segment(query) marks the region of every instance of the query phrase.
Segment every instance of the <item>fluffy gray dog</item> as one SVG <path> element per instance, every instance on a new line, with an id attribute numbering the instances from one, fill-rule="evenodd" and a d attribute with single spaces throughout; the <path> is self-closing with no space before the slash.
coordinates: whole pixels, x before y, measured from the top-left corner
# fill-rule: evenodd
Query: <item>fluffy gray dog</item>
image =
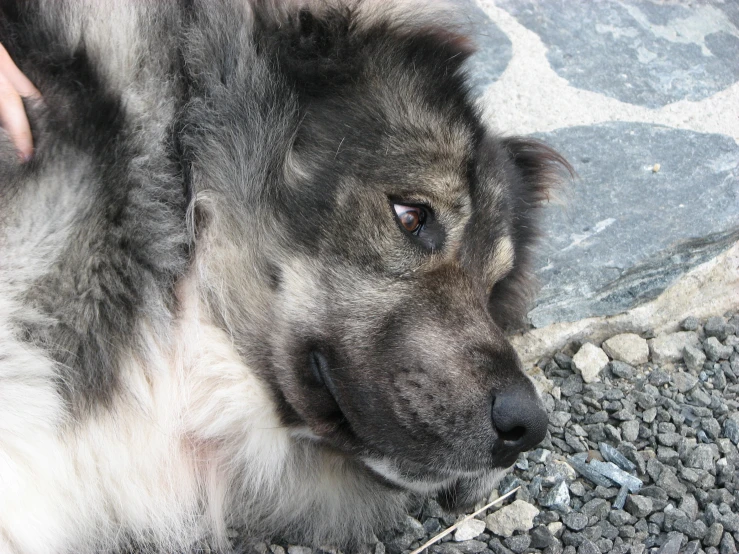
<path id="1" fill-rule="evenodd" d="M 280 2 L 236 0 L 166 2 L 75 0 L 6 0 L 0 4 L 0 41 L 43 94 L 44 102 L 28 105 L 37 148 L 33 161 L 21 165 L 7 137 L 0 137 L 0 553 L 60 554 L 126 550 L 174 552 L 203 539 L 226 550 L 226 528 L 236 527 L 255 537 L 280 536 L 316 544 L 356 545 L 401 515 L 411 498 L 432 493 L 450 508 L 463 508 L 487 496 L 502 470 L 545 436 L 547 417 L 502 330 L 520 319 L 529 286 L 527 263 L 542 199 L 567 162 L 549 148 L 528 139 L 497 137 L 484 127 L 470 99 L 462 64 L 471 51 L 468 42 L 425 5 L 371 1 Z"/>

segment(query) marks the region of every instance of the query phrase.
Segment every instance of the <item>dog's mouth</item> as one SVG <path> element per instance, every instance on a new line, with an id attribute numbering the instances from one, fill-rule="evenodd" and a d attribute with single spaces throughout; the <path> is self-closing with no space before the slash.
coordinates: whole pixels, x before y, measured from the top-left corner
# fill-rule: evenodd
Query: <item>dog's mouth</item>
<path id="1" fill-rule="evenodd" d="M 357 445 L 351 450 L 356 450 L 365 466 L 380 480 L 390 485 L 420 493 L 426 494 L 439 491 L 449 486 L 457 479 L 465 475 L 470 475 L 479 471 L 465 472 L 449 469 L 432 470 L 431 468 L 407 462 L 401 463 L 388 457 L 365 444 Z M 352 432 L 346 413 L 342 408 L 341 396 L 332 374 L 331 355 L 331 348 L 312 347 L 308 352 L 308 366 L 314 381 L 326 391 L 333 401 L 334 406 L 330 416 L 333 421 L 341 421 L 340 428 L 344 433 L 351 432 L 352 437 L 355 441 L 359 438 Z M 374 453 L 367 455 L 368 450 Z"/>
<path id="2" fill-rule="evenodd" d="M 341 396 L 332 374 L 331 350 L 317 347 L 308 348 L 307 364 L 315 386 L 323 391 L 324 399 L 322 410 L 322 419 L 326 426 L 321 426 L 333 439 L 346 446 L 356 441 L 356 435 L 353 430 L 346 415 L 346 411 L 342 406 Z"/>
<path id="3" fill-rule="evenodd" d="M 477 471 L 431 471 L 427 469 L 415 471 L 400 467 L 406 464 L 399 464 L 387 458 L 362 458 L 363 462 L 376 478 L 388 486 L 400 489 L 424 496 L 432 496 L 441 504 L 444 509 L 452 513 L 462 513 L 468 511 L 477 503 L 487 498 L 501 477 L 505 473 L 505 469 L 496 467 Z"/>
<path id="4" fill-rule="evenodd" d="M 311 349 L 308 355 L 309 361 L 309 366 L 315 380 L 326 388 L 338 406 L 339 404 L 338 396 L 336 386 L 330 374 L 330 366 L 327 358 L 319 349 Z"/>

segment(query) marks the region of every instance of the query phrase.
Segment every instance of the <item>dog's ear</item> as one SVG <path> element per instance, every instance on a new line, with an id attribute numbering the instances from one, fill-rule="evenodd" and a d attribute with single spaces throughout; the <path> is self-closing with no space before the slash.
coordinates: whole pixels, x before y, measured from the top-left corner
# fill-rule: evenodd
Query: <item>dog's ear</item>
<path id="1" fill-rule="evenodd" d="M 540 234 L 540 209 L 549 199 L 552 192 L 556 191 L 568 177 L 572 178 L 575 174 L 571 165 L 563 156 L 549 146 L 538 140 L 522 137 L 510 137 L 502 139 L 502 149 L 508 165 L 508 180 L 510 187 L 511 237 L 515 252 L 515 264 L 509 274 L 495 285 L 490 296 L 491 313 L 498 324 L 506 330 L 521 326 L 535 288 L 535 282 L 531 273 L 531 248 Z"/>
<path id="2" fill-rule="evenodd" d="M 404 2 L 387 0 L 343 3 L 317 0 L 300 6 L 289 5 L 276 16 L 255 12 L 259 40 L 267 50 L 273 52 L 281 72 L 300 95 L 309 99 L 329 96 L 335 91 L 343 91 L 347 85 L 360 83 L 362 74 L 374 60 L 393 57 L 395 64 L 406 64 L 413 67 L 422 66 L 434 77 L 434 73 L 439 73 L 437 81 L 459 71 L 463 63 L 474 51 L 473 45 L 462 32 L 462 25 L 435 15 L 433 7 L 428 6 L 422 11 L 422 1 L 404 6 Z"/>
<path id="3" fill-rule="evenodd" d="M 516 187 L 516 198 L 523 202 L 522 208 L 536 208 L 549 199 L 549 194 L 552 189 L 560 186 L 565 175 L 574 176 L 574 171 L 571 165 L 562 155 L 546 144 L 538 140 L 525 137 L 507 137 L 502 140 L 502 146 L 508 155 L 518 173 L 519 179 L 514 178 L 513 183 Z"/>

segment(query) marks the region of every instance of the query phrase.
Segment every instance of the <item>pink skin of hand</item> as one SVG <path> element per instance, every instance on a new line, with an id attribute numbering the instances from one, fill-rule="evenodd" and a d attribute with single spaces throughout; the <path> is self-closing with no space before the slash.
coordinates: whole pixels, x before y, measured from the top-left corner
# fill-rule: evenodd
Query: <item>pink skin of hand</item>
<path id="1" fill-rule="evenodd" d="M 33 156 L 33 144 L 30 127 L 21 97 L 41 99 L 40 93 L 28 79 L 16 66 L 3 46 L 0 44 L 0 124 L 8 134 L 17 149 L 22 160 L 27 161 Z"/>

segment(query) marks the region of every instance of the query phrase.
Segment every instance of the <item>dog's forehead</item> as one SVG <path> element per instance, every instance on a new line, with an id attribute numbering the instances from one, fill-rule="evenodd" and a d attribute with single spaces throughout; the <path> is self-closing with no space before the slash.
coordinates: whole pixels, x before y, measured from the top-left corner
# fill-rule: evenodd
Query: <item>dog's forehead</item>
<path id="1" fill-rule="evenodd" d="M 389 101 L 383 109 L 390 130 L 383 138 L 385 152 L 395 159 L 395 163 L 386 167 L 399 173 L 395 176 L 400 182 L 407 183 L 409 189 L 423 195 L 433 207 L 437 207 L 445 211 L 464 211 L 468 214 L 471 200 L 469 170 L 474 155 L 475 129 L 468 121 L 459 117 L 453 117 L 430 108 L 421 102 L 414 103 Z"/>
<path id="2" fill-rule="evenodd" d="M 459 125 L 442 128 L 430 127 L 415 136 L 397 137 L 396 139 L 405 143 L 398 147 L 405 149 L 408 157 L 414 158 L 415 163 L 407 163 L 406 167 L 407 177 L 432 204 L 446 210 L 469 210 L 470 199 L 470 185 L 467 168 L 472 154 L 471 138 L 468 130 Z"/>

